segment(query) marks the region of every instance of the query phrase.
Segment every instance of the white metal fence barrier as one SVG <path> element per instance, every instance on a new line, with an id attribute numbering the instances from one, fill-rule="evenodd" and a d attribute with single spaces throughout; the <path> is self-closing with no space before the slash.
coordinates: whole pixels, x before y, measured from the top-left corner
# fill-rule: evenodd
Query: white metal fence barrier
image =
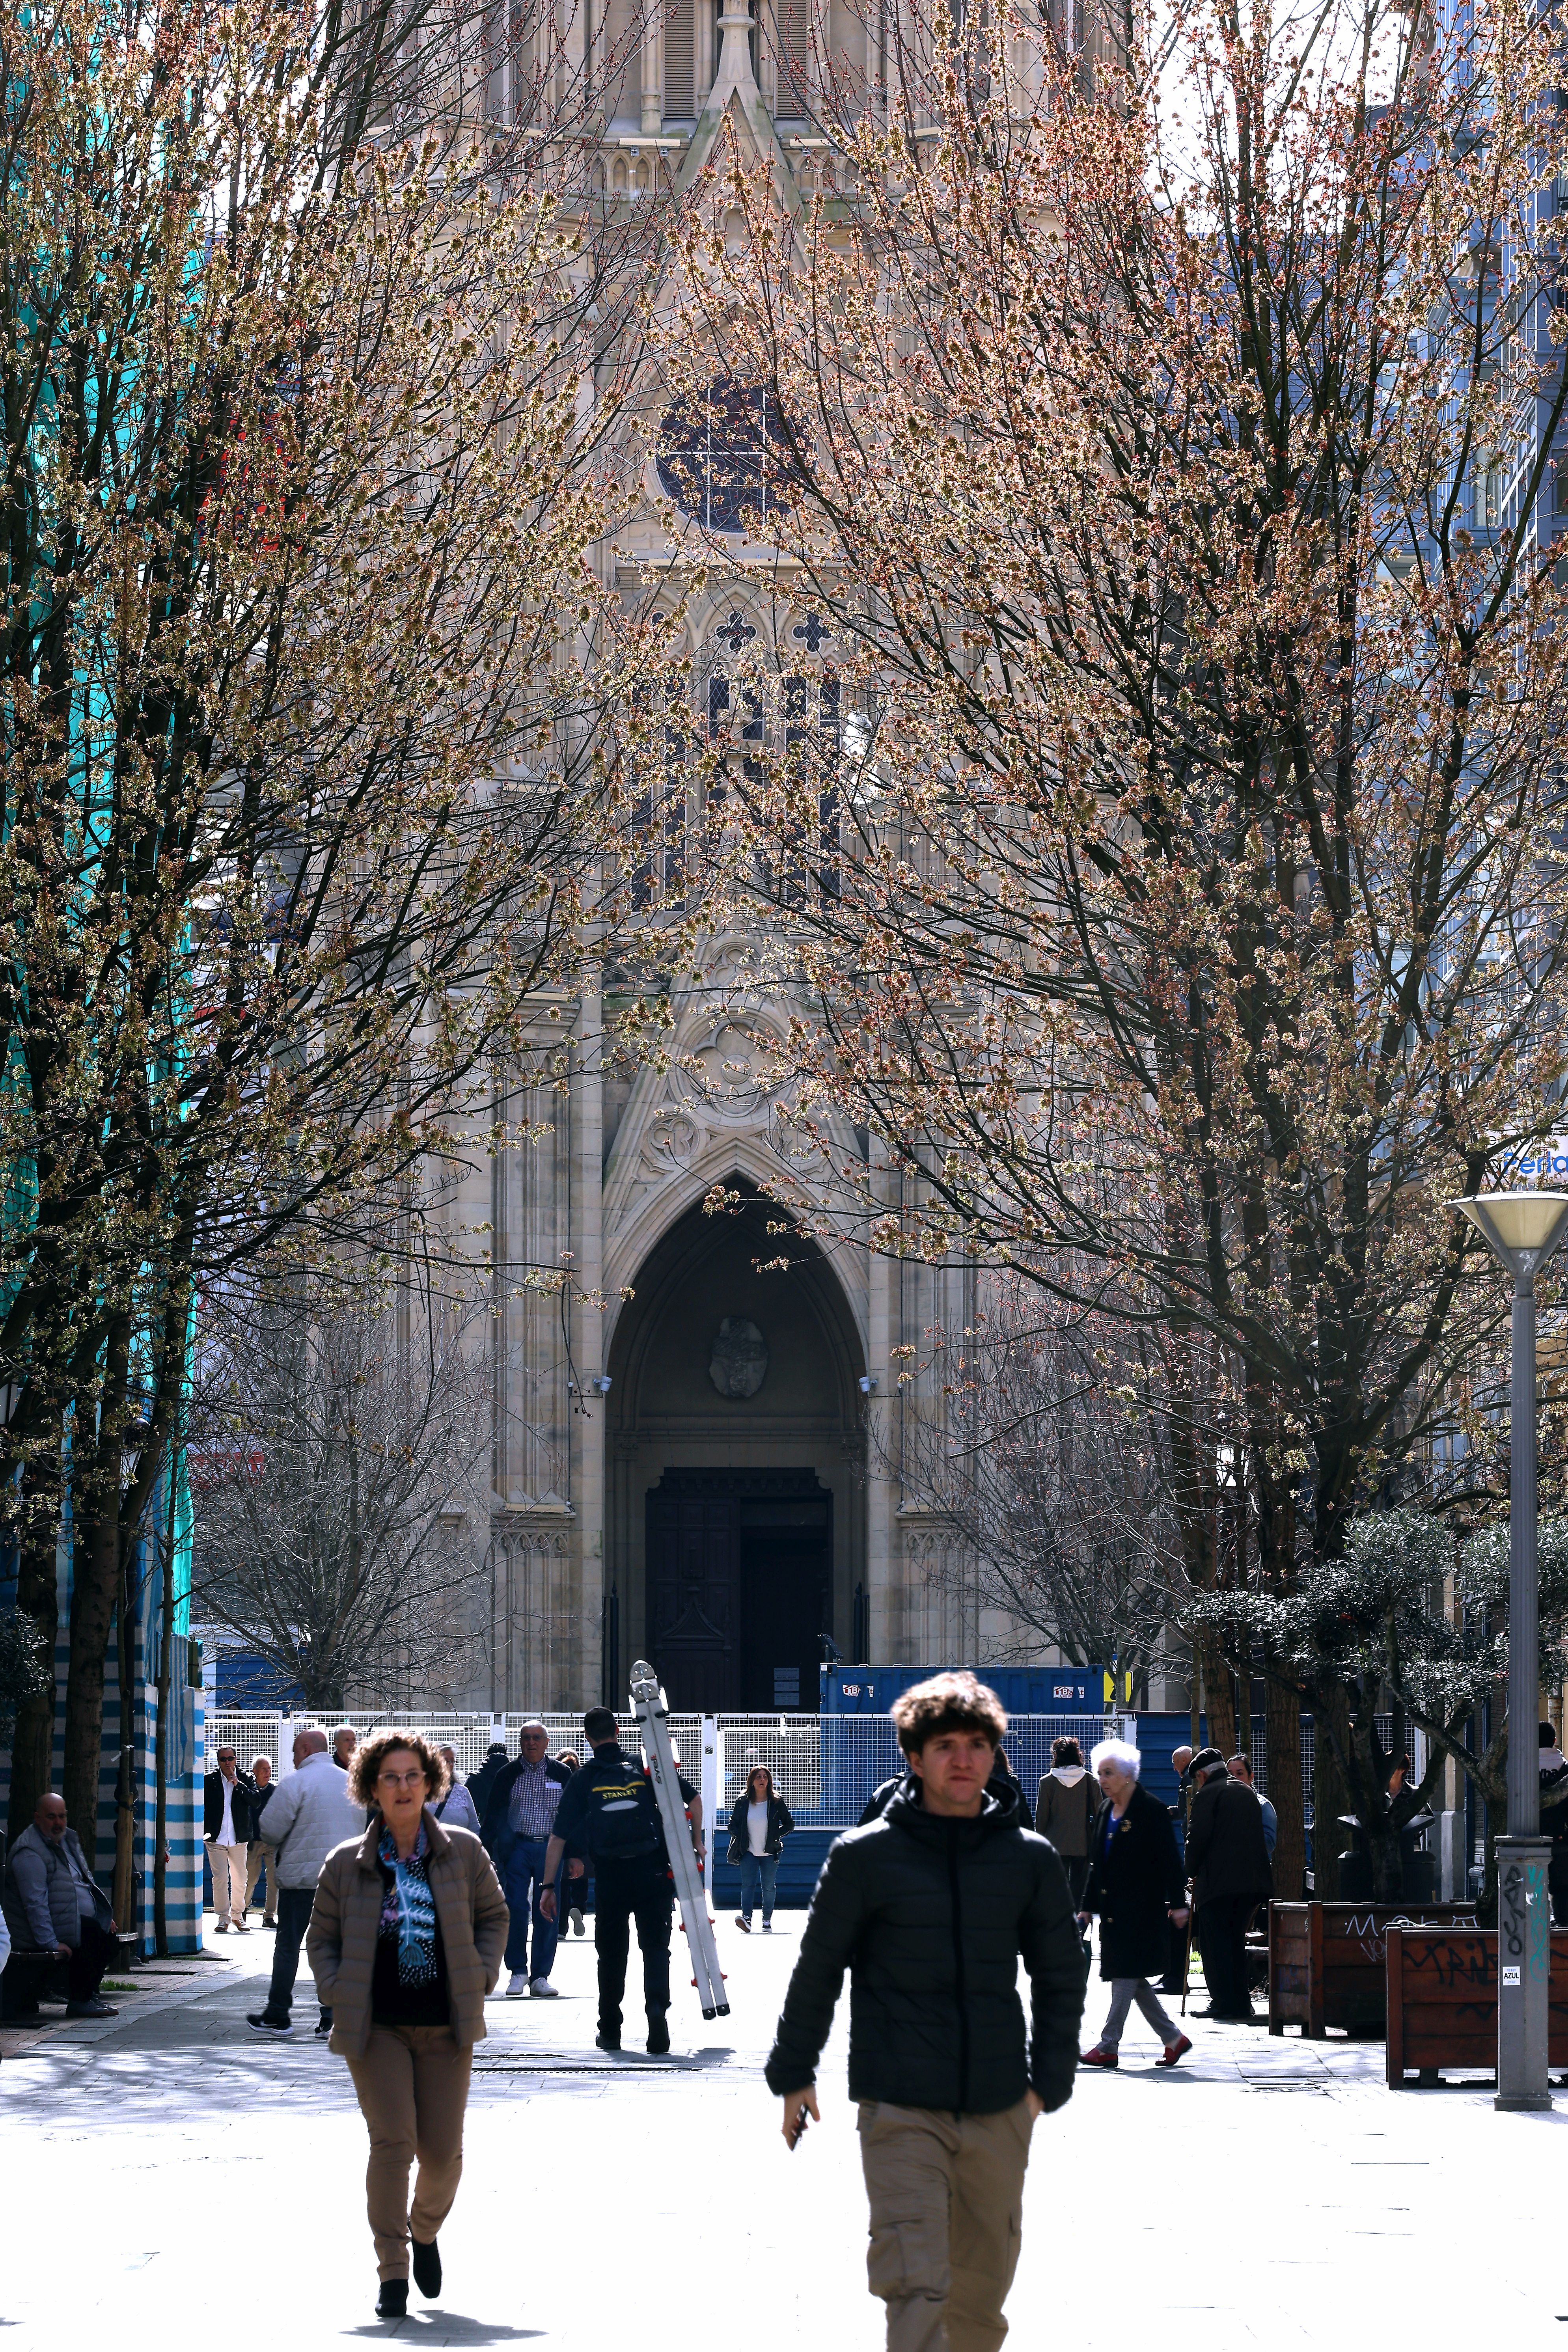
<path id="1" fill-rule="evenodd" d="M 688 1714 L 669 1717 L 672 1738 L 686 1775 L 704 1789 L 710 1811 L 729 1811 L 742 1793 L 752 1770 L 765 1765 L 800 1827 L 848 1825 L 857 1821 L 874 1788 L 900 1769 L 896 1737 L 888 1716 L 769 1715 L 723 1715 L 712 1719 L 715 1737 L 711 1757 L 703 1758 L 703 1718 Z M 265 1755 L 279 1778 L 291 1771 L 291 1739 L 300 1729 L 350 1725 L 363 1737 L 395 1718 L 351 1711 L 335 1717 L 228 1712 L 211 1715 L 206 1721 L 207 1769 L 212 1769 L 219 1745 L 234 1745 L 243 1770 Z M 1061 1735 L 1078 1738 L 1087 1760 L 1091 1743 L 1109 1736 L 1136 1738 L 1136 1717 L 1096 1716 L 1013 1717 L 1004 1745 L 1033 1807 L 1038 1779 L 1049 1769 L 1051 1742 Z M 416 1716 L 408 1723 L 434 1744 L 452 1746 L 462 1777 L 478 1769 L 493 1740 L 515 1755 L 521 1726 L 534 1717 L 520 1713 L 500 1717 L 477 1715 Z M 543 1713 L 552 1752 L 582 1749 L 582 1716 Z M 623 1736 L 634 1727 L 623 1720 Z"/>

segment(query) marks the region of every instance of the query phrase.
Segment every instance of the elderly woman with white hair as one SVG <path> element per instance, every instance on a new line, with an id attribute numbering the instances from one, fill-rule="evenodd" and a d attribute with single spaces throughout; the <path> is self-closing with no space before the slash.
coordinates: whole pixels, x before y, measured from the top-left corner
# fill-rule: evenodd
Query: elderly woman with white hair
<path id="1" fill-rule="evenodd" d="M 1100 1786 L 1101 1801 L 1091 1832 L 1091 1865 L 1079 1918 L 1086 1929 L 1092 1914 L 1100 1917 L 1100 1976 L 1112 1986 L 1110 2008 L 1098 2043 L 1081 2054 L 1083 2064 L 1114 2070 L 1119 2065 L 1119 2044 L 1130 2009 L 1135 2003 L 1162 2040 L 1161 2065 L 1173 2066 L 1192 2048 L 1191 2042 L 1164 2011 L 1147 1978 L 1163 1973 L 1169 1922 L 1183 1927 L 1188 1917 L 1184 1866 L 1168 1811 L 1140 1786 L 1141 1753 L 1128 1743 L 1112 1738 L 1094 1747 L 1090 1766 Z"/>

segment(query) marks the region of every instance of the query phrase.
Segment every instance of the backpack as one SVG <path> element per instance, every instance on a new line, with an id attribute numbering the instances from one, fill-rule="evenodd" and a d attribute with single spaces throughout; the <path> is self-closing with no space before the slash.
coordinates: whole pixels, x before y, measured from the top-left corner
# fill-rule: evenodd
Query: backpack
<path id="1" fill-rule="evenodd" d="M 594 1774 L 595 1800 L 587 1826 L 589 1846 L 594 1858 L 614 1861 L 648 1859 L 665 1853 L 663 1832 L 651 1784 L 642 1771 L 634 1767 L 627 1769 L 616 1794 L 600 1797 L 598 1792 L 605 1780 L 604 1767 L 584 1768 Z"/>

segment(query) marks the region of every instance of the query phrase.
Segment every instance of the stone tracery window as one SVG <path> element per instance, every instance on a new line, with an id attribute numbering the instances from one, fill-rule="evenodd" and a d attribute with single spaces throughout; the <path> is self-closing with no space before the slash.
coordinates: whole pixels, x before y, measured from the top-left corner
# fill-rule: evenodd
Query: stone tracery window
<path id="1" fill-rule="evenodd" d="M 635 909 L 647 912 L 678 904 L 684 896 L 687 879 L 688 776 L 687 759 L 690 730 L 687 680 L 683 670 L 671 666 L 647 693 L 639 741 L 635 755 L 637 774 L 630 815 L 632 837 L 637 845 L 630 880 L 630 903 Z"/>
<path id="2" fill-rule="evenodd" d="M 742 606 L 724 607 L 709 634 L 701 702 L 709 747 L 730 757 L 716 767 L 707 791 L 709 827 L 721 828 L 726 816 L 726 773 L 742 799 L 763 797 L 767 751 L 782 762 L 775 774 L 799 814 L 778 855 L 758 868 L 757 878 L 765 896 L 783 905 L 803 905 L 812 890 L 837 893 L 842 846 L 842 803 L 839 777 L 843 741 L 842 681 L 831 658 L 831 635 L 817 614 L 806 614 L 772 644 Z"/>
<path id="3" fill-rule="evenodd" d="M 726 533 L 757 531 L 763 525 L 777 479 L 781 442 L 777 404 L 771 393 L 721 375 L 701 394 L 677 402 L 662 419 L 656 464 L 659 485 L 679 509 L 704 529 Z"/>

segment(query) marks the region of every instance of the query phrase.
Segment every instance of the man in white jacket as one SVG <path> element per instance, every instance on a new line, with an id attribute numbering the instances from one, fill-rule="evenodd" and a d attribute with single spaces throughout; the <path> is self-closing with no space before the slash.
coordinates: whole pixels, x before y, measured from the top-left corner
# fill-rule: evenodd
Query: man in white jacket
<path id="1" fill-rule="evenodd" d="M 291 2032 L 290 2009 L 301 1947 L 310 1916 L 317 1879 L 328 1853 L 346 1841 L 360 1839 L 365 1828 L 365 1810 L 348 1800 L 344 1775 L 332 1762 L 325 1732 L 314 1728 L 298 1733 L 293 1743 L 294 1773 L 280 1784 L 266 1809 L 267 1837 L 278 1861 L 278 1928 L 269 1992 L 264 2011 L 248 2014 L 247 2022 L 259 2032 L 284 2035 Z M 331 2012 L 322 2008 L 316 2029 L 317 2038 L 324 2038 L 331 2030 Z"/>

